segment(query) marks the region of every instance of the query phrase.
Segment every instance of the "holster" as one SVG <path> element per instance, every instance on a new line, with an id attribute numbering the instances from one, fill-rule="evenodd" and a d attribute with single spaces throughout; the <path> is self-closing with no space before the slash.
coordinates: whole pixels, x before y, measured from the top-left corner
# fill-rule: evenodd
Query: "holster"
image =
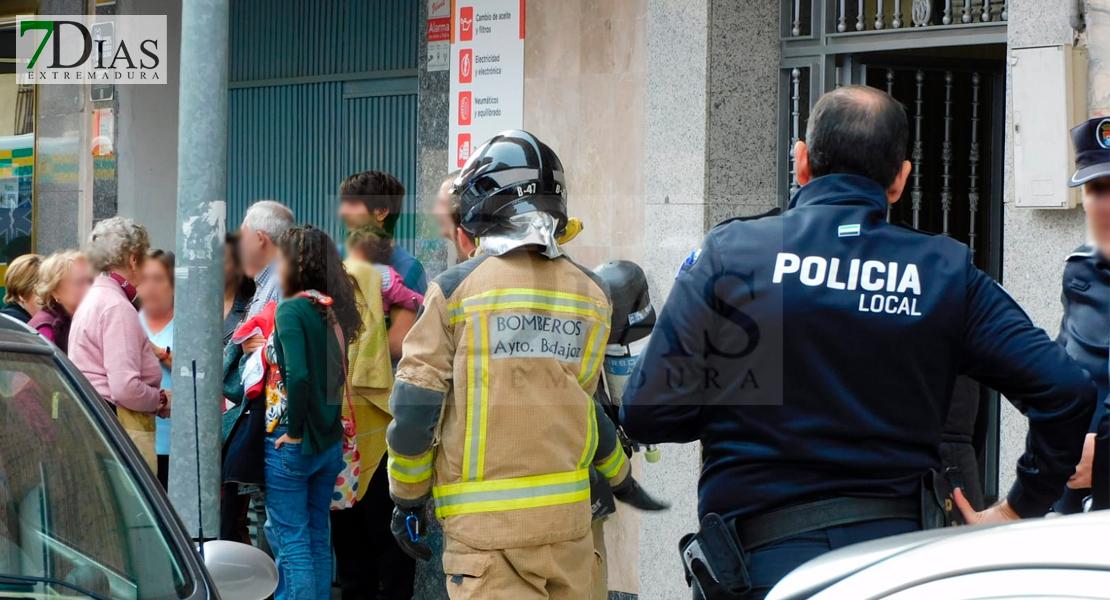
<path id="1" fill-rule="evenodd" d="M 738 599 L 752 587 L 745 558 L 734 533 L 719 515 L 710 513 L 703 519 L 698 533 L 685 535 L 680 542 L 680 550 L 685 570 L 687 583 L 694 589 L 694 599 L 717 600 Z"/>
<path id="2" fill-rule="evenodd" d="M 949 467 L 943 471 L 929 469 L 922 478 L 921 496 L 922 526 L 925 530 L 965 524 L 962 514 L 955 505 L 954 494 L 954 489 L 958 487 L 963 488 L 962 474 L 958 467 Z"/>

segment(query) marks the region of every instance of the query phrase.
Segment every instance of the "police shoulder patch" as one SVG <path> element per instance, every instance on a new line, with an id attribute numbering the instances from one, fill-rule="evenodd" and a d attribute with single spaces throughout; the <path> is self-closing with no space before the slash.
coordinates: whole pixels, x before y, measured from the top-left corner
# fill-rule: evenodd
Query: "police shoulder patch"
<path id="1" fill-rule="evenodd" d="M 678 272 L 676 273 L 675 280 L 683 274 L 687 272 L 694 266 L 701 255 L 702 251 L 700 248 L 691 252 L 683 261 Z"/>

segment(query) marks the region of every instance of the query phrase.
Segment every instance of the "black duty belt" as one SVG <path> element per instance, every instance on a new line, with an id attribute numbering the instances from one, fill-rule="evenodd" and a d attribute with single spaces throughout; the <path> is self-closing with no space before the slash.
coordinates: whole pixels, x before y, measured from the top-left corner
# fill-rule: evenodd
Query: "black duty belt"
<path id="1" fill-rule="evenodd" d="M 920 500 L 911 498 L 897 499 L 840 497 L 793 506 L 742 519 L 736 519 L 732 523 L 742 548 L 748 551 L 795 536 L 821 529 L 858 523 L 890 519 L 906 519 L 920 522 L 922 517 Z"/>

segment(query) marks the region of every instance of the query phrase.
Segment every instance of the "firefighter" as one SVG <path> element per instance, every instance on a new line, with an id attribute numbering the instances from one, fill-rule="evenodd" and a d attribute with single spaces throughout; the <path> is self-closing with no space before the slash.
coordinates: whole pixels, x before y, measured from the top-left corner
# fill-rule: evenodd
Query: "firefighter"
<path id="1" fill-rule="evenodd" d="M 909 128 L 903 108 L 882 90 L 847 85 L 823 96 L 811 111 L 806 139 L 794 147 L 800 188 L 784 214 L 732 220 L 709 231 L 700 253 L 683 266 L 623 396 L 621 423 L 627 434 L 644 443 L 701 441 L 704 455 L 699 490 L 700 532 L 684 540 L 683 559 L 703 598 L 762 599 L 780 578 L 807 560 L 844 545 L 951 523 L 960 517 L 977 524 L 1044 515 L 1072 475 L 1095 407 L 1095 387 L 1081 368 L 988 276 L 975 267 L 969 248 L 947 237 L 930 235 L 886 222 L 888 206 L 900 197 L 912 166 L 903 160 Z M 1029 437 L 1012 489 L 1000 503 L 978 514 L 942 471 L 938 448 L 954 383 L 961 373 L 998 390 L 1029 417 Z"/>
<path id="2" fill-rule="evenodd" d="M 593 270 L 608 286 L 612 303 L 612 319 L 601 378 L 594 396 L 616 428 L 621 444 L 629 458 L 640 448 L 619 430 L 619 408 L 624 387 L 638 354 L 638 349 L 650 334 L 656 318 L 649 294 L 647 279 L 641 267 L 632 261 L 615 259 L 597 267 Z M 602 566 L 595 581 L 591 600 L 607 600 L 609 596 L 607 569 L 608 553 L 605 541 L 604 524 L 616 509 L 606 482 L 600 480 L 593 488 L 593 532 L 596 550 L 602 559 Z M 659 452 L 648 446 L 645 450 L 648 462 L 653 462 L 651 452 Z M 630 346 L 636 344 L 637 350 L 633 351 Z"/>
<path id="3" fill-rule="evenodd" d="M 576 600 L 588 598 L 599 562 L 591 536 L 590 466 L 607 478 L 617 499 L 648 509 L 658 506 L 629 475 L 629 465 L 613 425 L 592 398 L 609 333 L 611 308 L 604 282 L 566 257 L 557 241 L 567 225 L 566 190 L 561 163 L 552 150 L 526 131 L 505 131 L 474 152 L 452 187 L 453 209 L 463 236 L 479 247 L 472 258 L 440 275 L 430 286 L 416 323 L 406 338 L 390 402 L 394 420 L 387 432 L 391 494 L 397 505 L 391 527 L 403 549 L 419 559 L 428 559 L 431 551 L 422 541 L 426 504 L 432 499 L 445 533 L 443 563 L 452 600 L 544 598 Z"/>

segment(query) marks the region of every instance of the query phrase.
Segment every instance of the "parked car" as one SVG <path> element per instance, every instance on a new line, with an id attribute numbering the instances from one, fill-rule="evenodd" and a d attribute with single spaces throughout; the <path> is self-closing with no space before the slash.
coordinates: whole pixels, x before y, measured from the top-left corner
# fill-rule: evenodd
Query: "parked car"
<path id="1" fill-rule="evenodd" d="M 1110 599 L 1110 510 L 1071 516 L 1028 520 L 993 526 L 947 528 L 892 537 L 846 547 L 814 559 L 790 573 L 772 591 L 767 600 L 937 600 L 1048 600 L 1079 600 Z"/>
<path id="2" fill-rule="evenodd" d="M 0 598 L 48 597 L 105 600 L 187 599 L 261 600 L 271 594 L 277 585 L 277 568 L 263 552 L 246 544 L 211 542 L 204 544 L 202 558 L 156 480 L 105 402 L 61 352 L 31 329 L 7 317 L 0 317 Z"/>

